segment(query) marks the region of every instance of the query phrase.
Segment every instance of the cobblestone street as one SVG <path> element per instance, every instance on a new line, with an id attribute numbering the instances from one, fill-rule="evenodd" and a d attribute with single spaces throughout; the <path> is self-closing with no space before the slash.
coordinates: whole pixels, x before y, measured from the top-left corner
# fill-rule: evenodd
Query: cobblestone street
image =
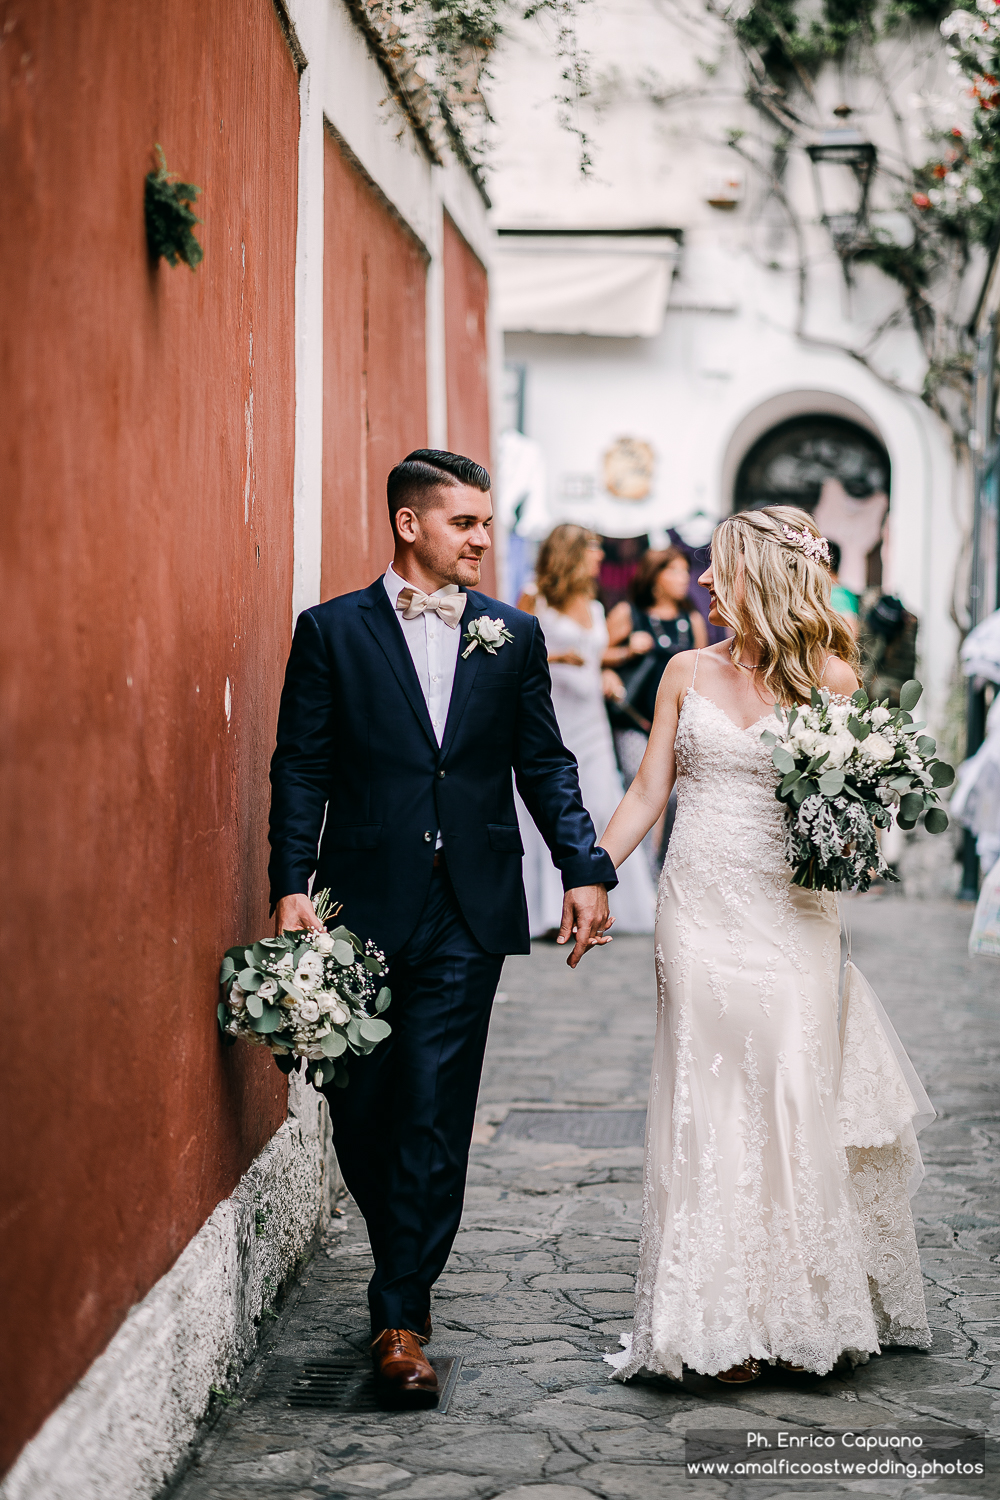
<path id="1" fill-rule="evenodd" d="M 259 1358 L 173 1495 L 176 1500 L 298 1500 L 383 1494 L 417 1500 L 573 1500 L 818 1495 L 857 1491 L 904 1500 L 923 1494 L 999 1494 L 1000 1472 L 970 1481 L 867 1480 L 862 1482 L 688 1479 L 683 1464 L 686 1428 L 966 1426 L 1000 1435 L 1000 1208 L 997 1192 L 1000 962 L 965 956 L 971 909 L 953 902 L 883 896 L 850 901 L 854 956 L 884 1003 L 939 1112 L 920 1139 L 928 1174 L 915 1202 L 934 1352 L 889 1351 L 844 1378 L 765 1374 L 742 1391 L 688 1373 L 682 1387 L 663 1380 L 610 1384 L 601 1358 L 629 1322 L 641 1200 L 641 1145 L 547 1141 L 498 1129 L 514 1104 L 559 1112 L 575 1107 L 644 1108 L 655 1013 L 650 939 L 622 938 L 571 974 L 556 948 L 538 944 L 531 957 L 508 960 L 493 1021 L 462 1230 L 435 1295 L 433 1356 L 463 1356 L 447 1413 L 405 1414 L 290 1407 L 288 1391 L 307 1360 L 354 1356 L 367 1345 L 364 1287 L 370 1264 L 363 1225 L 352 1203 L 306 1268 Z"/>

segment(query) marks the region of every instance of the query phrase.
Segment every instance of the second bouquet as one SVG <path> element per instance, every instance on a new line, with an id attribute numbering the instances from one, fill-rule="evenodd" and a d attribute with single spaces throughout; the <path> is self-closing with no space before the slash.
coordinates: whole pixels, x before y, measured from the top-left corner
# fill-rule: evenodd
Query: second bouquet
<path id="1" fill-rule="evenodd" d="M 319 1089 L 330 1083 L 343 1088 L 349 1083 L 346 1054 L 366 1055 L 392 1032 L 382 1015 L 392 1000 L 389 989 L 376 983 L 388 972 L 384 956 L 370 941 L 365 943 L 343 926 L 327 931 L 290 931 L 246 945 L 238 945 L 226 951 L 219 976 L 224 998 L 217 1008 L 220 1028 L 226 1041 L 241 1039 L 270 1049 L 279 1068 L 286 1074 L 299 1068 L 304 1058 L 307 1078 Z M 312 898 L 317 917 L 326 924 L 341 908 L 334 907 L 327 890 Z"/>

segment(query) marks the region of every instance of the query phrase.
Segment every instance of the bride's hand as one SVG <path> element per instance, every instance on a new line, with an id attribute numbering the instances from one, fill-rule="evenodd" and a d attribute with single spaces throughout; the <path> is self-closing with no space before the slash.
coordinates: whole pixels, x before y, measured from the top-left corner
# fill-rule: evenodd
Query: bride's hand
<path id="1" fill-rule="evenodd" d="M 584 658 L 574 651 L 570 650 L 562 653 L 550 654 L 547 659 L 550 664 L 563 664 L 582 668 L 585 664 Z"/>

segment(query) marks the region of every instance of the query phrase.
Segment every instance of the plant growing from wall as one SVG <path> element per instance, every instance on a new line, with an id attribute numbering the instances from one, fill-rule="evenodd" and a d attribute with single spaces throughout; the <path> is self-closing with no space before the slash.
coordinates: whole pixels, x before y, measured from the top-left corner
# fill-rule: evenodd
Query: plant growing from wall
<path id="1" fill-rule="evenodd" d="M 901 288 L 901 313 L 910 319 L 928 362 L 921 396 L 948 424 L 961 459 L 971 425 L 972 344 L 957 308 L 974 246 L 989 244 L 1000 216 L 1000 153 L 994 150 L 1000 131 L 994 107 L 1000 102 L 1000 27 L 995 0 L 960 0 L 963 9 L 949 16 L 953 0 L 823 0 L 819 8 L 799 0 L 737 0 L 721 12 L 713 0 L 707 0 L 709 10 L 723 16 L 741 52 L 748 99 L 770 124 L 769 140 L 753 142 L 734 131 L 729 141 L 740 155 L 765 175 L 771 193 L 780 203 L 798 240 L 800 276 L 798 335 L 814 343 L 805 330 L 808 273 L 803 229 L 780 179 L 790 146 L 806 146 L 821 130 L 814 84 L 825 63 L 847 57 L 850 65 L 878 79 L 900 140 L 894 161 L 880 163 L 878 171 L 907 230 L 901 234 L 868 227 L 842 252 L 845 262 L 871 263 Z M 955 89 L 951 122 L 928 135 L 929 155 L 914 162 L 879 44 L 909 28 L 932 26 L 960 40 L 953 48 L 953 72 L 967 75 L 971 87 Z M 866 348 L 845 350 L 890 384 L 897 384 L 879 370 L 873 355 L 879 337 L 900 322 L 898 316 L 888 318 Z"/>
<path id="2" fill-rule="evenodd" d="M 182 260 L 193 271 L 203 258 L 204 250 L 192 231 L 194 226 L 202 222 L 190 207 L 200 195 L 201 189 L 193 184 L 178 181 L 177 175 L 168 171 L 162 147 L 157 143 L 155 148 L 159 161 L 157 169 L 147 174 L 145 181 L 145 220 L 148 248 L 154 262 L 163 256 L 172 267 Z"/>
<path id="3" fill-rule="evenodd" d="M 580 121 L 580 105 L 590 91 L 589 60 L 577 42 L 576 15 L 586 0 L 363 0 L 370 11 L 376 8 L 397 32 L 404 47 L 421 61 L 421 68 L 428 76 L 450 130 L 460 128 L 463 145 L 477 165 L 483 164 L 488 152 L 488 127 L 493 123 L 484 89 L 491 76 L 492 57 L 503 36 L 516 24 L 533 21 L 551 24 L 552 46 L 560 64 L 560 86 L 554 100 L 560 124 L 578 138 L 580 170 L 586 175 L 591 169 L 591 142 Z"/>

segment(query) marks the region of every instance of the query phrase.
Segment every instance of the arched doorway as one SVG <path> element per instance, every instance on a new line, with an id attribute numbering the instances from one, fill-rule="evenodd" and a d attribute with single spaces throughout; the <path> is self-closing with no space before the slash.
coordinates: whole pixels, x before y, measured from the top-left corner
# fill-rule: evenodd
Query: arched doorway
<path id="1" fill-rule="evenodd" d="M 739 465 L 734 488 L 734 510 L 757 508 L 769 504 L 791 504 L 810 512 L 825 535 L 839 544 L 842 553 L 841 580 L 860 594 L 866 587 L 882 583 L 881 538 L 889 503 L 890 463 L 887 451 L 874 432 L 842 416 L 813 412 L 788 418 L 771 428 L 754 442 Z"/>

